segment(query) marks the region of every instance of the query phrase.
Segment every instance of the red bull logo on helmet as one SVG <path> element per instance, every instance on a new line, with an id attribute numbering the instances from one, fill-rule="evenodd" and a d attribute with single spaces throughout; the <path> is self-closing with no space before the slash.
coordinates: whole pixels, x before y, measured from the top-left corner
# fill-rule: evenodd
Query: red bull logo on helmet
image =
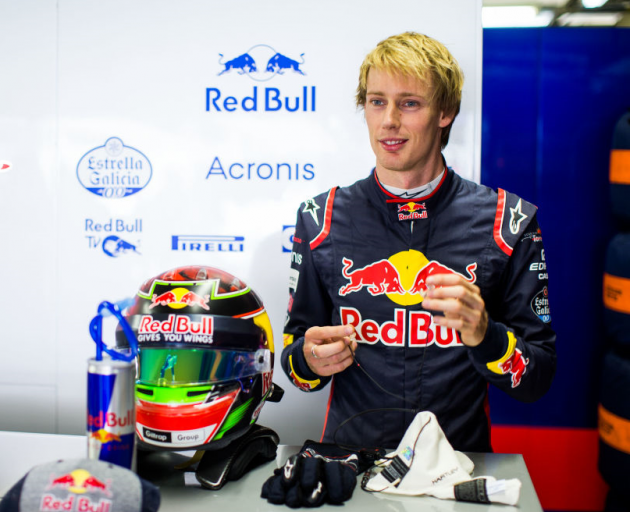
<path id="1" fill-rule="evenodd" d="M 372 296 L 385 295 L 394 302 L 401 305 L 413 305 L 421 302 L 427 289 L 426 279 L 431 275 L 444 274 L 457 274 L 467 281 L 472 283 L 476 282 L 476 261 L 466 266 L 466 276 L 434 260 L 429 261 L 421 252 L 413 250 L 399 252 L 387 259 L 383 259 L 358 268 L 354 268 L 354 261 L 348 258 L 342 258 L 342 276 L 350 282 L 339 289 L 339 295 L 344 296 L 354 292 L 358 292 L 365 288 Z"/>
<path id="2" fill-rule="evenodd" d="M 180 309 L 189 306 L 198 306 L 205 310 L 209 310 L 208 302 L 211 296 L 207 295 L 201 296 L 186 288 L 177 288 L 158 294 L 152 294 L 150 309 L 159 306 L 167 306 L 173 309 Z"/>
<path id="3" fill-rule="evenodd" d="M 137 339 L 139 343 L 152 342 L 160 342 L 164 341 L 169 342 L 212 343 L 213 339 L 214 326 L 213 317 L 209 316 L 201 316 L 199 321 L 193 321 L 188 316 L 182 315 L 169 315 L 166 320 L 156 320 L 150 315 L 143 315 L 140 320 Z"/>

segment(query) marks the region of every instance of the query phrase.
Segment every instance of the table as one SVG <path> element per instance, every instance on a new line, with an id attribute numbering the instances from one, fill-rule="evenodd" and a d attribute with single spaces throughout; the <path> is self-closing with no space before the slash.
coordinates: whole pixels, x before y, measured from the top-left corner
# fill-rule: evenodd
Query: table
<path id="1" fill-rule="evenodd" d="M 159 512 L 207 512 L 212 509 L 239 512 L 290 511 L 289 507 L 273 505 L 260 498 L 260 491 L 263 483 L 272 474 L 275 467 L 283 464 L 288 456 L 298 451 L 300 447 L 279 445 L 276 460 L 258 467 L 235 482 L 228 482 L 220 491 L 210 491 L 200 487 L 186 485 L 184 472 L 170 469 L 175 465 L 188 459 L 192 452 L 163 452 L 154 456 L 155 468 L 149 479 L 160 487 L 162 501 Z M 522 484 L 520 499 L 517 507 L 465 503 L 428 497 L 410 497 L 368 493 L 361 490 L 358 483 L 352 498 L 344 504 L 345 511 L 378 512 L 385 510 L 396 512 L 418 511 L 483 512 L 543 512 L 522 455 L 467 453 L 475 464 L 475 475 L 490 475 L 499 478 L 518 478 Z M 85 458 L 87 450 L 86 436 L 79 436 L 9 432 L 0 432 L 0 498 L 34 465 L 61 459 Z M 336 506 L 325 505 L 318 510 L 341 510 Z"/>

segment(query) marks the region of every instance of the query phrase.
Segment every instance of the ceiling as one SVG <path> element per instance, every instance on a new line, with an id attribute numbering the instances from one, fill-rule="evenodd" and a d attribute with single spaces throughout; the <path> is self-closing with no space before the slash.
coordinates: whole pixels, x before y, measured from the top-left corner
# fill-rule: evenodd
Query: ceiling
<path id="1" fill-rule="evenodd" d="M 584 6 L 595 0 L 483 0 L 483 19 L 484 27 L 501 26 L 621 26 L 630 27 L 630 0 L 607 0 L 600 7 L 590 8 Z M 526 18 L 533 16 L 535 12 L 536 21 L 529 25 Z"/>

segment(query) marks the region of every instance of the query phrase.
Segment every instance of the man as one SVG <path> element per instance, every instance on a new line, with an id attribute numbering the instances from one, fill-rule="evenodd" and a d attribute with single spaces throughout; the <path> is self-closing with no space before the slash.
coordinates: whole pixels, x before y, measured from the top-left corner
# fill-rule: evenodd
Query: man
<path id="1" fill-rule="evenodd" d="M 540 398 L 550 387 L 555 371 L 555 335 L 550 326 L 547 295 L 547 275 L 537 271 L 543 267 L 544 252 L 534 206 L 509 192 L 492 190 L 466 180 L 447 167 L 441 154 L 460 106 L 463 76 L 457 62 L 442 44 L 421 34 L 406 33 L 383 40 L 366 58 L 361 68 L 356 104 L 363 108 L 376 164 L 370 176 L 346 188 L 335 188 L 303 203 L 298 211 L 282 366 L 293 382 L 303 391 L 317 391 L 333 380 L 322 441 L 365 447 L 395 448 L 418 410 L 433 411 L 453 448 L 464 451 L 491 451 L 487 402 L 488 382 L 526 403 Z"/>

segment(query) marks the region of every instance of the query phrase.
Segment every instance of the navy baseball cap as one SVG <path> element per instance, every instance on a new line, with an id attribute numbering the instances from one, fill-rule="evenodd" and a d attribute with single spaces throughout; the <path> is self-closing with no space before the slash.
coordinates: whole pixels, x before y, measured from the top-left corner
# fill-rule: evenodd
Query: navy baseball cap
<path id="1" fill-rule="evenodd" d="M 160 493 L 157 487 L 126 468 L 98 460 L 81 459 L 55 461 L 34 467 L 10 489 L 0 501 L 0 512 L 74 512 L 82 510 L 89 510 L 95 512 L 157 512 L 160 505 Z"/>

